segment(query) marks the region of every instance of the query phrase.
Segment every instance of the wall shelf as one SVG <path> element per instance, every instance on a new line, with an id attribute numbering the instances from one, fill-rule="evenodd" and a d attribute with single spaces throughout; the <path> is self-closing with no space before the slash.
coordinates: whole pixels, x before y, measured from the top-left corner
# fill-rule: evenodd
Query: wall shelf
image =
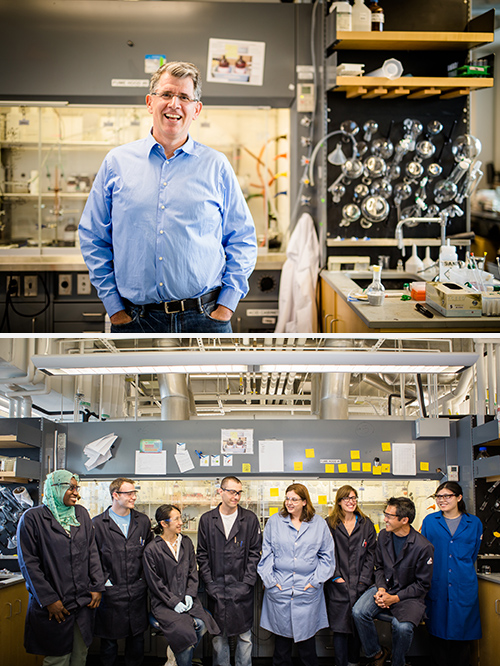
<path id="1" fill-rule="evenodd" d="M 390 99 L 398 97 L 419 98 L 427 98 L 437 96 L 441 99 L 449 99 L 467 95 L 474 90 L 494 87 L 494 78 L 433 77 L 402 77 L 392 80 L 382 77 L 337 76 L 336 81 L 336 86 L 331 89 L 335 92 L 346 92 L 346 98 L 350 99 L 354 98 L 369 99 L 375 98 Z"/>
<path id="2" fill-rule="evenodd" d="M 0 435 L 0 449 L 4 449 L 27 448 L 35 448 L 35 446 L 30 444 L 25 443 L 18 441 L 16 435 Z"/>
<path id="3" fill-rule="evenodd" d="M 335 50 L 423 50 L 427 51 L 444 50 L 468 50 L 494 41 L 494 32 L 424 32 L 408 31 L 376 32 L 347 32 L 339 31 L 334 46 Z"/>

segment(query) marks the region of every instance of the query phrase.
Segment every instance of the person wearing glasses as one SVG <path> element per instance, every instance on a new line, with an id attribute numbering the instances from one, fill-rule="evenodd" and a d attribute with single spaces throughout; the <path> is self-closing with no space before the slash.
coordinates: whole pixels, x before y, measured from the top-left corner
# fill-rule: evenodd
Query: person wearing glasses
<path id="1" fill-rule="evenodd" d="M 213 637 L 213 666 L 230 666 L 230 654 L 229 637 L 236 637 L 236 666 L 252 666 L 252 632 L 254 608 L 254 588 L 258 578 L 257 567 L 261 554 L 262 539 L 259 521 L 254 513 L 238 505 L 243 491 L 241 482 L 235 475 L 223 478 L 217 492 L 221 502 L 216 508 L 203 514 L 200 519 L 198 533 L 197 557 L 200 577 L 204 583 L 209 600 L 209 607 L 222 633 Z"/>
<path id="2" fill-rule="evenodd" d="M 189 135 L 190 124 L 201 114 L 201 73 L 192 63 L 168 62 L 152 76 L 146 102 L 153 126 L 149 137 L 113 149 L 106 157 L 96 177 L 81 218 L 79 229 L 81 250 L 89 271 L 91 280 L 111 319 L 112 332 L 215 333 L 231 333 L 230 319 L 239 301 L 248 292 L 248 278 L 255 265 L 257 254 L 255 226 L 236 176 L 227 158 L 221 153 L 195 141 Z"/>
<path id="3" fill-rule="evenodd" d="M 461 486 L 455 482 L 448 481 L 441 484 L 437 489 L 434 496 L 439 510 L 424 519 L 421 532 L 434 546 L 434 571 L 430 590 L 426 600 L 428 618 L 426 623 L 431 639 L 431 652 L 433 664 L 460 666 L 468 666 L 470 657 L 470 642 L 481 638 L 481 627 L 478 597 L 478 584 L 475 564 L 481 543 L 483 527 L 478 517 L 467 513 Z"/>
<path id="4" fill-rule="evenodd" d="M 382 666 L 389 655 L 389 649 L 380 646 L 374 619 L 380 618 L 391 622 L 392 642 L 392 666 L 405 666 L 405 659 L 413 638 L 414 629 L 421 621 L 425 613 L 425 597 L 430 587 L 432 577 L 434 548 L 431 543 L 411 526 L 416 514 L 414 502 L 406 497 L 391 497 L 387 502 L 384 512 L 385 530 L 380 531 L 375 552 L 375 585 L 368 589 L 358 600 L 353 608 L 352 613 L 365 654 L 372 666 Z"/>
<path id="5" fill-rule="evenodd" d="M 376 531 L 372 522 L 359 507 L 357 491 L 351 485 L 343 485 L 337 492 L 334 504 L 326 520 L 335 542 L 336 568 L 333 578 L 325 583 L 325 591 L 329 624 L 334 633 L 333 638 L 335 658 L 335 666 L 345 666 L 349 664 L 358 664 L 360 659 L 360 642 L 352 618 L 352 608 L 357 599 L 373 584 L 374 560 L 376 541 Z"/>
<path id="6" fill-rule="evenodd" d="M 292 666 L 292 650 L 295 643 L 302 666 L 318 666 L 315 642 L 315 635 L 320 629 L 329 627 L 323 588 L 324 583 L 333 576 L 335 569 L 335 553 L 334 542 L 326 522 L 316 514 L 306 487 L 298 482 L 287 487 L 282 509 L 269 518 L 264 531 L 262 555 L 258 570 L 265 587 L 260 626 L 276 635 L 272 666 Z"/>
<path id="7" fill-rule="evenodd" d="M 143 555 L 145 547 L 153 538 L 149 516 L 134 509 L 137 496 L 134 480 L 127 478 L 116 478 L 110 484 L 111 506 L 93 519 L 98 550 L 105 579 L 105 589 L 100 606 L 97 612 L 95 636 L 100 637 L 100 657 L 102 666 L 114 666 L 118 653 L 118 639 L 125 639 L 124 657 L 126 666 L 141 666 L 144 654 L 144 632 L 149 626 L 147 602 L 147 586 L 143 573 Z"/>
<path id="8" fill-rule="evenodd" d="M 198 575 L 194 547 L 189 537 L 181 535 L 182 519 L 180 509 L 173 504 L 162 505 L 156 510 L 155 517 L 157 524 L 154 529 L 155 539 L 146 546 L 144 554 L 144 570 L 151 597 L 151 611 L 175 657 L 178 666 L 191 666 L 194 650 L 207 630 L 212 634 L 219 634 L 219 629 L 213 618 L 203 607 L 197 596 L 198 590 Z"/>
<path id="9" fill-rule="evenodd" d="M 42 505 L 28 509 L 20 519 L 17 532 L 19 565 L 25 580 L 29 598 L 25 629 L 24 645 L 27 652 L 46 656 L 43 663 L 52 666 L 85 666 L 89 646 L 92 642 L 95 616 L 95 610 L 99 605 L 104 587 L 104 579 L 96 544 L 94 529 L 86 508 L 76 504 L 79 498 L 79 477 L 67 470 L 58 470 L 47 475 L 44 486 Z"/>

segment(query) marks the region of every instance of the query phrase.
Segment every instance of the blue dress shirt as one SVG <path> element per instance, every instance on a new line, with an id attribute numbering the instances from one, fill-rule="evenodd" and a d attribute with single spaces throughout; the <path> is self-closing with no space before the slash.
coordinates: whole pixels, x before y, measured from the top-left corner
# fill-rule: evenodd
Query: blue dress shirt
<path id="1" fill-rule="evenodd" d="M 81 250 L 90 274 L 91 281 L 110 316 L 124 308 L 123 298 L 137 305 L 197 297 L 219 286 L 221 290 L 217 302 L 234 311 L 239 301 L 248 291 L 248 278 L 255 266 L 257 249 L 254 223 L 231 165 L 223 154 L 195 141 L 191 137 L 167 160 L 163 147 L 150 134 L 147 138 L 115 148 L 106 156 L 96 177 L 81 218 L 79 229 Z"/>

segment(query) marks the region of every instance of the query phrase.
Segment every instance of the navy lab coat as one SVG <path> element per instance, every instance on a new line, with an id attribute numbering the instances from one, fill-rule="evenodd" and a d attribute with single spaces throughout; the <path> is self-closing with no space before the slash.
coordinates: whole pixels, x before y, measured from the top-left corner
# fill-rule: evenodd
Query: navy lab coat
<path id="1" fill-rule="evenodd" d="M 159 535 L 145 547 L 143 563 L 145 576 L 150 592 L 152 613 L 160 625 L 161 630 L 172 650 L 176 654 L 196 644 L 196 634 L 192 618 L 202 619 L 210 633 L 216 635 L 220 633 L 219 628 L 211 616 L 205 611 L 197 597 L 198 585 L 198 576 L 194 548 L 188 536 L 182 536 L 179 552 L 179 557 L 177 561 L 168 545 Z M 178 614 L 174 609 L 178 602 L 184 602 L 186 594 L 193 598 L 193 605 L 190 611 Z"/>
<path id="2" fill-rule="evenodd" d="M 376 532 L 372 521 L 368 518 L 364 519 L 357 515 L 356 524 L 350 536 L 342 522 L 333 530 L 327 521 L 335 544 L 336 566 L 333 578 L 325 583 L 325 592 L 329 625 L 334 632 L 347 633 L 353 633 L 352 608 L 357 599 L 373 584 L 374 568 L 374 560 L 376 544 Z M 336 578 L 343 578 L 345 583 L 334 582 Z"/>
<path id="3" fill-rule="evenodd" d="M 104 592 L 104 580 L 95 541 L 94 530 L 89 514 L 84 507 L 77 505 L 75 510 L 80 526 L 71 526 L 71 536 L 64 530 L 46 505 L 29 508 L 21 517 L 18 528 L 18 554 L 20 567 L 29 593 L 29 603 L 26 617 L 24 647 L 28 653 L 56 656 L 72 653 L 73 643 L 74 621 L 78 623 L 85 644 L 89 647 L 92 641 L 95 611 L 88 608 L 91 598 L 91 592 Z M 60 599 L 70 614 L 61 624 L 54 619 L 50 621 L 46 607 Z"/>
<path id="4" fill-rule="evenodd" d="M 440 511 L 429 515 L 423 520 L 422 533 L 434 546 L 434 568 L 431 587 L 426 599 L 427 610 L 429 619 L 426 624 L 430 634 L 446 640 L 475 640 L 481 638 L 481 628 L 478 595 L 478 583 L 475 564 L 481 542 L 483 527 L 478 517 L 464 513 L 455 533 L 452 537 L 443 515 Z"/>
<path id="5" fill-rule="evenodd" d="M 96 542 L 106 583 L 101 603 L 96 613 L 95 635 L 109 639 L 119 639 L 140 634 L 148 628 L 147 585 L 143 573 L 142 559 L 145 546 L 153 539 L 150 520 L 148 516 L 136 510 L 131 510 L 130 523 L 127 538 L 109 514 L 109 507 L 101 514 L 93 518 Z"/>
<path id="6" fill-rule="evenodd" d="M 200 576 L 205 584 L 215 619 L 221 630 L 229 636 L 238 635 L 251 629 L 253 625 L 254 587 L 257 581 L 257 567 L 261 555 L 262 539 L 259 521 L 254 513 L 238 506 L 238 514 L 227 540 L 223 523 L 218 507 L 202 515 L 199 524 L 197 554 Z"/>
<path id="7" fill-rule="evenodd" d="M 377 588 L 383 588 L 390 594 L 399 596 L 400 601 L 391 606 L 390 610 L 395 618 L 400 622 L 411 622 L 416 626 L 420 623 L 425 613 L 425 604 L 424 599 L 431 585 L 434 547 L 427 539 L 410 526 L 410 531 L 404 546 L 396 560 L 394 551 L 392 533 L 384 529 L 380 532 L 375 553 L 375 584 Z"/>

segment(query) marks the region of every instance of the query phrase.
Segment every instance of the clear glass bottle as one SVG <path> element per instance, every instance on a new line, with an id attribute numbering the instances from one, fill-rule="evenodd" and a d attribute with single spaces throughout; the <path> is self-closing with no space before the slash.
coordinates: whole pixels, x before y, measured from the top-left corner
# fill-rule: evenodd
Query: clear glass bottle
<path id="1" fill-rule="evenodd" d="M 381 281 L 381 267 L 377 265 L 372 266 L 373 276 L 373 280 L 371 284 L 366 288 L 366 294 L 368 299 L 368 303 L 374 306 L 378 306 L 382 305 L 385 297 L 385 289 Z"/>
<path id="2" fill-rule="evenodd" d="M 385 20 L 383 8 L 379 5 L 378 0 L 369 0 L 368 7 L 372 13 L 371 18 L 371 31 L 383 31 L 384 27 L 384 20 Z"/>

